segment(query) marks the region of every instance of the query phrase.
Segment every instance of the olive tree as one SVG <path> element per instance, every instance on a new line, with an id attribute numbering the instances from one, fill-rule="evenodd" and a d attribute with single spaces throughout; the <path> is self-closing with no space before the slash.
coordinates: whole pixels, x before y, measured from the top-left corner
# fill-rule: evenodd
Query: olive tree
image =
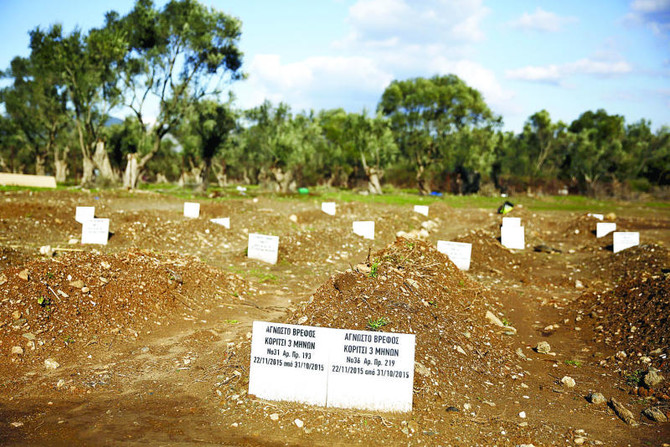
<path id="1" fill-rule="evenodd" d="M 149 140 L 148 149 L 129 158 L 124 183 L 126 187 L 134 188 L 139 174 L 160 149 L 162 139 L 175 128 L 186 115 L 191 105 L 208 96 L 219 94 L 221 82 L 233 81 L 244 78 L 240 70 L 243 56 L 237 45 L 241 34 L 241 24 L 239 20 L 215 9 L 206 7 L 195 0 L 171 0 L 159 11 L 150 0 L 138 0 L 134 8 L 127 16 L 120 18 L 110 13 L 110 26 L 124 31 L 129 38 L 129 49 L 122 65 L 123 79 L 125 87 L 125 103 L 140 124 Z M 151 98 L 158 103 L 159 112 L 152 127 L 146 110 Z"/>
<path id="2" fill-rule="evenodd" d="M 386 88 L 378 105 L 379 112 L 389 119 L 400 151 L 413 165 L 420 194 L 430 193 L 430 175 L 454 149 L 454 141 L 459 131 L 473 128 L 494 130 L 501 123 L 501 119 L 493 114 L 486 104 L 480 92 L 469 86 L 455 75 L 433 76 L 431 79 L 417 78 L 401 81 L 395 80 Z"/>

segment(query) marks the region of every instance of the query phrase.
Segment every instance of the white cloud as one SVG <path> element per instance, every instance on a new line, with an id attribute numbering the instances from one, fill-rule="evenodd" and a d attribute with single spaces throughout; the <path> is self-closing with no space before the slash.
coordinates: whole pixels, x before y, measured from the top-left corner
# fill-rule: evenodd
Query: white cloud
<path id="1" fill-rule="evenodd" d="M 630 13 L 626 14 L 625 21 L 638 25 L 646 26 L 651 29 L 653 33 L 659 37 L 670 38 L 670 0 L 633 0 L 630 5 Z"/>
<path id="2" fill-rule="evenodd" d="M 530 30 L 546 32 L 559 32 L 565 25 L 577 22 L 578 18 L 569 16 L 563 17 L 551 12 L 546 11 L 538 7 L 534 13 L 530 14 L 526 12 L 519 18 L 509 23 L 512 27 L 526 30 Z"/>
<path id="3" fill-rule="evenodd" d="M 467 60 L 449 60 L 445 58 L 437 58 L 430 64 L 430 70 L 439 74 L 455 74 L 470 86 L 480 91 L 489 105 L 497 109 L 503 108 L 509 106 L 508 101 L 514 97 L 514 93 L 503 89 L 496 77 L 494 72 L 473 61 Z"/>
<path id="4" fill-rule="evenodd" d="M 298 110 L 323 107 L 332 108 L 341 106 L 346 102 L 338 99 L 350 95 L 365 95 L 371 91 L 380 96 L 382 91 L 393 80 L 393 75 L 379 68 L 373 60 L 363 57 L 311 57 L 298 62 L 283 63 L 279 55 L 255 55 L 248 68 L 249 77 L 244 88 L 240 89 L 240 99 L 243 107 L 252 107 L 259 104 L 266 99 L 276 102 L 283 101 L 288 103 Z"/>
<path id="5" fill-rule="evenodd" d="M 401 0 L 360 0 L 350 7 L 347 21 L 350 27 L 349 35 L 339 43 L 339 47 L 357 47 L 361 45 L 373 47 L 400 40 L 409 44 L 422 44 L 432 42 L 477 42 L 484 39 L 484 34 L 480 27 L 480 22 L 491 11 L 484 6 L 482 0 L 415 0 L 411 1 Z"/>
<path id="6" fill-rule="evenodd" d="M 384 90 L 393 79 L 405 79 L 418 76 L 428 77 L 453 73 L 481 92 L 489 106 L 497 112 L 505 114 L 518 112 L 511 100 L 515 94 L 502 88 L 493 71 L 472 60 L 472 44 L 485 38 L 480 22 L 489 12 L 481 0 L 359 0 L 350 7 L 347 21 L 349 28 L 347 37 L 333 44 L 331 49 L 341 57 L 320 56 L 289 63 L 282 61 L 278 55 L 256 55 L 246 70 L 250 75 L 243 88 L 238 89 L 241 105 L 245 107 L 255 106 L 267 98 L 274 102 L 283 101 L 291 104 L 294 110 L 314 108 L 334 108 L 348 104 L 351 109 L 366 107 L 374 109 Z"/>
<path id="7" fill-rule="evenodd" d="M 632 66 L 624 60 L 614 61 L 593 60 L 588 58 L 584 58 L 573 62 L 558 65 L 554 64 L 543 66 L 530 66 L 506 71 L 506 77 L 512 79 L 555 84 L 560 84 L 568 77 L 582 74 L 600 76 L 609 76 L 626 74 L 632 72 Z"/>
<path id="8" fill-rule="evenodd" d="M 670 8 L 670 0 L 634 0 L 631 4 L 631 9 L 636 12 L 645 13 L 657 13 L 661 12 L 666 11 Z"/>

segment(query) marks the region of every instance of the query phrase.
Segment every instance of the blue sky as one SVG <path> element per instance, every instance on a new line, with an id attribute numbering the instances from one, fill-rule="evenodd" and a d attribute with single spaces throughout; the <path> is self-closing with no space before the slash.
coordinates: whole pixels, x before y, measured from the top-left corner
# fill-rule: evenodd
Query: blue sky
<path id="1" fill-rule="evenodd" d="M 489 106 L 504 119 L 506 130 L 519 131 L 528 116 L 545 108 L 554 119 L 569 123 L 586 110 L 602 109 L 625 116 L 627 123 L 650 118 L 654 128 L 670 124 L 670 0 L 497 0 L 205 0 L 201 2 L 242 19 L 243 24 L 241 46 L 245 54 L 244 67 L 249 79 L 231 85 L 239 107 L 249 108 L 267 99 L 289 103 L 295 110 L 343 107 L 349 111 L 374 110 L 385 87 L 394 79 L 453 73 L 482 92 Z M 0 0 L 0 68 L 6 68 L 14 55 L 28 55 L 28 30 L 60 22 L 68 32 L 77 26 L 85 30 L 103 23 L 104 12 L 113 9 L 124 15 L 132 8 L 133 0 Z"/>

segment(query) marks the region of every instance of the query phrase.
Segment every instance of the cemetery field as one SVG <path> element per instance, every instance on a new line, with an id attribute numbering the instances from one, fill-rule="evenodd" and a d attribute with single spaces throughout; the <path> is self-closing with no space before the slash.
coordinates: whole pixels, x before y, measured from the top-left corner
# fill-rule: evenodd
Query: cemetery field
<path id="1" fill-rule="evenodd" d="M 231 192 L 214 199 L 145 192 L 32 191 L 17 188 L 0 191 L 0 445 L 21 446 L 66 445 L 246 445 L 406 445 L 479 446 L 554 445 L 657 446 L 670 444 L 670 254 L 670 207 L 662 203 L 598 202 L 581 198 L 511 198 L 516 205 L 506 217 L 518 217 L 524 229 L 524 249 L 508 249 L 500 243 L 502 218 L 495 210 L 505 199 L 454 197 L 429 199 L 400 194 L 376 199 L 345 193 L 289 197 Z M 416 335 L 411 412 L 399 413 L 317 406 L 265 399 L 248 393 L 253 321 Z M 75 220 L 76 207 L 95 206 L 95 217 L 110 219 L 107 245 L 81 244 L 83 225 Z M 279 236 L 276 265 L 247 257 L 249 233 Z M 639 245 L 614 253 L 613 234 L 596 238 L 597 219 L 587 213 L 603 213 L 603 222 L 616 223 L 616 232 L 639 232 Z M 472 243 L 469 271 L 461 270 L 436 248 L 439 240 Z M 366 239 L 352 232 L 353 221 L 374 221 L 374 239 Z M 198 218 L 184 217 L 184 201 L 200 203 Z M 320 211 L 323 201 L 337 202 L 335 216 Z M 414 212 L 413 205 L 429 205 L 428 216 Z M 229 217 L 230 229 L 209 220 Z M 380 401 L 393 391 L 380 390 Z"/>

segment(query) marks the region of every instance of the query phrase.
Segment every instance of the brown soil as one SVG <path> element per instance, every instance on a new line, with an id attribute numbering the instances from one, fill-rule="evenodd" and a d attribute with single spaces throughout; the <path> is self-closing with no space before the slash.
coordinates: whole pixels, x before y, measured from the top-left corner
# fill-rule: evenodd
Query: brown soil
<path id="1" fill-rule="evenodd" d="M 318 199 L 289 200 L 266 197 L 201 200 L 201 219 L 183 218 L 181 199 L 150 193 L 44 191 L 5 191 L 0 210 L 0 445 L 403 445 L 572 445 L 660 445 L 670 439 L 670 425 L 648 421 L 640 412 L 651 405 L 668 411 L 668 341 L 670 212 L 651 213 L 631 203 L 616 210 L 619 227 L 641 232 L 641 246 L 612 254 L 610 238 L 595 239 L 595 220 L 580 213 L 535 211 L 523 206 L 514 209 L 526 228 L 527 250 L 508 250 L 498 242 L 500 219 L 495 210 L 453 209 L 441 203 L 431 205 L 429 218 L 413 213 L 408 206 L 340 202 L 336 217 L 320 213 Z M 413 412 L 397 414 L 321 408 L 292 403 L 263 401 L 247 394 L 251 323 L 260 320 L 366 330 L 371 319 L 387 322 L 380 330 L 417 334 Z M 110 217 L 112 234 L 107 246 L 85 246 L 69 243 L 80 238 L 80 225 L 72 219 L 77 205 L 95 205 L 97 217 Z M 279 263 L 273 266 L 245 258 L 247 235 L 252 232 L 280 235 Z M 473 242 L 472 270 L 463 273 L 433 248 L 438 239 Z M 606 406 L 587 403 L 586 396 L 594 390 L 629 407 L 640 426 L 628 426 Z M 351 234 L 352 220 L 376 220 L 376 240 L 369 241 Z M 638 381 L 649 367 L 657 368 L 667 380 L 650 390 Z M 487 310 L 517 329 L 515 336 L 485 320 Z M 427 240 L 396 238 L 396 233 L 429 228 Z M 541 341 L 549 341 L 554 355 L 537 353 L 532 349 Z M 231 230 L 208 221 L 213 217 L 231 217 Z M 574 389 L 563 386 L 559 380 L 566 375 L 576 380 Z M 56 248 L 55 256 L 39 255 L 40 246 Z M 44 367 L 47 358 L 61 364 L 56 370 Z"/>

